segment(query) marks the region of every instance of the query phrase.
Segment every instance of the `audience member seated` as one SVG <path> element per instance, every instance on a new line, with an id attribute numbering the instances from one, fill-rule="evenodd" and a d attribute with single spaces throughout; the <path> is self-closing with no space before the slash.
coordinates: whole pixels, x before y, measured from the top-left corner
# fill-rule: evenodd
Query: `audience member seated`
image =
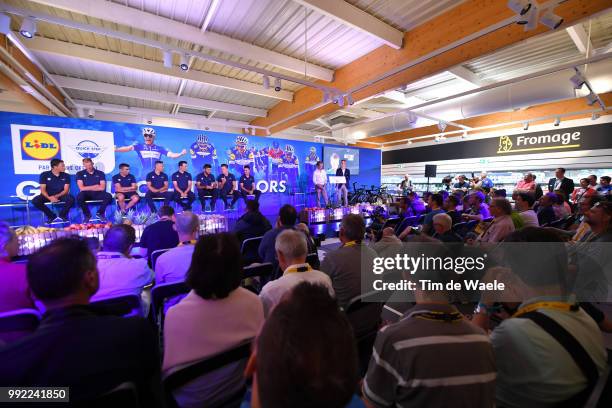
<path id="1" fill-rule="evenodd" d="M 148 407 L 161 407 L 160 358 L 157 337 L 150 323 L 140 318 L 126 318 L 94 313 L 88 304 L 92 295 L 97 291 L 99 282 L 95 259 L 84 240 L 75 238 L 56 239 L 31 256 L 27 268 L 28 283 L 36 298 L 42 302 L 47 311 L 39 327 L 33 334 L 0 349 L 0 385 L 18 387 L 26 386 L 57 387 L 70 387 L 70 403 L 93 399 L 112 390 L 122 383 L 131 382 L 135 385 L 140 405 Z"/>
<path id="2" fill-rule="evenodd" d="M 357 360 L 357 352 L 351 327 L 345 315 L 339 310 L 335 301 L 329 294 L 326 288 L 303 281 L 284 297 L 265 322 L 258 337 L 245 374 L 253 379 L 252 394 L 249 406 L 256 408 L 284 407 L 299 408 L 312 408 L 316 407 L 339 408 L 363 406 L 355 394 L 359 380 Z M 245 401 L 242 406 L 248 406 L 250 401 Z"/>
<path id="3" fill-rule="evenodd" d="M 304 233 L 306 237 L 306 239 L 308 250 L 308 254 L 314 254 L 318 253 L 316 244 L 311 235 L 308 227 L 307 224 L 303 223 L 298 223 L 295 227 L 295 229 L 300 231 Z"/>
<path id="4" fill-rule="evenodd" d="M 157 213 L 160 218 L 154 223 L 145 227 L 139 243 L 140 247 L 147 250 L 147 257 L 150 267 L 152 267 L 151 260 L 151 255 L 154 251 L 162 249 L 173 248 L 177 246 L 179 242 L 179 238 L 174 226 L 174 211 L 172 207 L 165 205 L 160 207 L 159 211 Z"/>
<path id="5" fill-rule="evenodd" d="M 375 342 L 374 351 L 362 386 L 363 396 L 367 406 L 372 408 L 397 407 L 493 407 L 495 400 L 495 387 L 496 369 L 491 343 L 483 330 L 471 324 L 454 306 L 450 305 L 448 293 L 439 291 L 424 291 L 417 288 L 415 295 L 416 305 L 407 311 L 398 323 L 392 324 L 379 331 Z M 427 279 L 444 284 L 457 276 L 452 272 L 447 276 L 442 272 L 428 272 Z"/>
<path id="6" fill-rule="evenodd" d="M 557 220 L 554 209 L 553 208 L 553 204 L 558 201 L 558 196 L 554 193 L 547 193 L 541 197 L 538 203 L 537 211 L 538 221 L 541 226 L 547 225 Z"/>
<path id="7" fill-rule="evenodd" d="M 26 269 L 25 264 L 12 264 L 10 260 L 18 254 L 19 246 L 18 240 L 16 235 L 12 228 L 5 222 L 0 222 L 0 312 L 6 312 L 18 309 L 27 308 L 34 308 L 33 300 L 31 296 L 26 277 Z"/>
<path id="8" fill-rule="evenodd" d="M 384 256 L 388 253 L 390 257 L 394 255 L 400 250 L 402 246 L 402 241 L 396 236 L 393 227 L 387 227 L 382 230 L 380 240 L 376 241 L 374 238 L 374 233 L 370 231 L 370 236 L 371 242 L 370 247 L 380 256 Z"/>
<path id="9" fill-rule="evenodd" d="M 529 227 L 516 232 L 506 238 L 506 242 L 521 243 L 545 243 L 541 257 L 507 257 L 513 272 L 523 283 L 523 302 L 513 317 L 502 321 L 491 334 L 497 369 L 496 392 L 497 406 L 510 408 L 563 406 L 574 407 L 584 406 L 588 392 L 579 395 L 587 389 L 587 379 L 573 357 L 558 339 L 529 317 L 534 314 L 552 320 L 553 324 L 561 326 L 586 352 L 601 376 L 607 364 L 607 358 L 601 333 L 595 321 L 581 308 L 575 306 L 565 289 L 567 270 L 567 255 L 558 235 L 545 229 Z M 488 308 L 481 308 L 481 313 L 473 320 L 488 319 Z"/>
<path id="10" fill-rule="evenodd" d="M 487 243 L 492 243 L 501 242 L 504 238 L 515 230 L 514 224 L 511 217 L 512 209 L 510 202 L 508 200 L 500 198 L 494 198 L 489 207 L 490 213 L 494 218 L 478 238 L 477 241 Z"/>
<path id="11" fill-rule="evenodd" d="M 439 240 L 443 242 L 461 242 L 464 240 L 460 236 L 452 231 L 452 219 L 448 214 L 440 213 L 433 216 L 433 233 L 432 237 Z"/>
<path id="12" fill-rule="evenodd" d="M 408 217 L 414 216 L 418 216 L 425 212 L 425 204 L 420 198 L 417 192 L 411 191 L 408 195 L 408 207 L 405 215 Z"/>
<path id="13" fill-rule="evenodd" d="M 451 218 L 453 225 L 457 223 L 462 222 L 460 210 L 458 212 L 457 208 L 459 201 L 456 195 L 449 195 L 445 201 L 443 208 L 446 212 Z"/>
<path id="14" fill-rule="evenodd" d="M 423 221 L 422 232 L 429 235 L 433 234 L 433 217 L 437 214 L 446 212 L 442 209 L 443 201 L 441 194 L 433 194 L 429 197 L 428 204 L 430 210 L 425 216 Z"/>
<path id="15" fill-rule="evenodd" d="M 303 232 L 295 230 L 285 230 L 278 235 L 275 244 L 275 248 L 277 255 L 279 266 L 283 271 L 283 275 L 278 279 L 268 282 L 262 289 L 260 295 L 264 308 L 264 312 L 267 317 L 272 309 L 280 300 L 283 295 L 301 282 L 305 281 L 322 285 L 328 288 L 330 295 L 334 295 L 332 284 L 329 276 L 324 273 L 313 269 L 310 265 L 306 263 L 306 257 L 308 252 L 306 240 Z"/>
<path id="16" fill-rule="evenodd" d="M 519 215 L 523 222 L 523 227 L 538 227 L 539 225 L 538 217 L 533 208 L 535 201 L 535 196 L 531 193 L 526 193 L 522 192 L 515 195 L 515 207 L 519 214 Z"/>
<path id="17" fill-rule="evenodd" d="M 16 234 L 7 223 L 0 222 L 0 313 L 7 312 L 19 309 L 35 309 L 34 303 L 30 293 L 26 277 L 26 269 L 25 264 L 15 264 L 11 263 L 11 259 L 18 254 L 19 245 Z M 27 334 L 27 332 L 15 331 L 0 334 L 0 343 L 4 342 L 9 343 Z"/>
<path id="18" fill-rule="evenodd" d="M 245 205 L 246 209 L 244 214 L 238 219 L 234 228 L 234 231 L 241 242 L 247 239 L 262 236 L 269 230 L 273 228 L 267 218 L 259 211 L 259 200 L 247 200 Z"/>
<path id="19" fill-rule="evenodd" d="M 553 200 L 553 210 L 555 214 L 555 218 L 558 220 L 565 218 L 571 213 L 571 209 L 566 201 L 564 196 L 561 191 L 555 191 L 552 193 L 556 196 Z"/>
<path id="20" fill-rule="evenodd" d="M 606 198 L 610 197 L 610 191 L 612 190 L 611 181 L 611 177 L 609 176 L 602 176 L 601 178 L 600 176 L 600 181 L 599 185 L 596 186 L 596 190 L 598 195 Z"/>
<path id="21" fill-rule="evenodd" d="M 464 208 L 462 216 L 465 221 L 474 220 L 481 221 L 491 217 L 488 207 L 484 202 L 485 198 L 483 193 L 479 192 L 475 192 L 468 195 L 468 201 L 469 207 L 467 210 Z"/>
<path id="22" fill-rule="evenodd" d="M 321 271 L 330 276 L 335 294 L 340 306 L 345 308 L 349 305 L 350 301 L 361 294 L 361 286 L 362 282 L 361 263 L 372 264 L 377 256 L 376 252 L 362 242 L 365 234 L 365 226 L 364 219 L 358 214 L 349 214 L 344 217 L 340 225 L 339 238 L 342 245 L 338 249 L 328 252 L 321 264 Z M 355 326 L 355 332 L 359 333 L 364 329 L 373 327 L 380 318 L 380 311 L 374 314 L 375 309 L 371 308 L 372 313 L 367 313 L 360 319 L 359 326 Z M 374 279 L 374 274 L 367 274 L 363 278 Z M 372 287 L 372 282 L 365 282 L 365 286 Z"/>
<path id="23" fill-rule="evenodd" d="M 589 242 L 612 242 L 612 202 L 606 201 L 601 201 L 594 204 L 592 208 L 585 214 L 585 221 L 590 227 L 591 231 L 587 240 Z M 608 281 L 608 285 L 612 287 L 612 282 Z M 610 259 L 610 255 L 609 253 L 605 255 Z"/>
<path id="24" fill-rule="evenodd" d="M 458 175 L 456 179 L 457 179 L 457 182 L 453 185 L 453 189 L 458 190 L 468 191 L 470 187 L 470 183 L 467 180 L 466 176 L 464 175 Z"/>
<path id="25" fill-rule="evenodd" d="M 295 208 L 289 204 L 285 204 L 280 208 L 278 217 L 275 228 L 266 232 L 264 235 L 258 251 L 261 259 L 265 262 L 277 263 L 275 245 L 276 237 L 283 231 L 287 229 L 293 229 L 297 220 L 297 212 Z"/>
<path id="26" fill-rule="evenodd" d="M 523 178 L 523 179 L 518 182 L 513 190 L 520 193 L 522 192 L 534 194 L 536 189 L 536 184 L 534 175 L 531 173 L 526 173 Z"/>
<path id="27" fill-rule="evenodd" d="M 99 275 L 99 289 L 91 299 L 93 301 L 132 294 L 141 295 L 144 287 L 153 281 L 153 273 L 147 264 L 147 260 L 143 258 L 138 259 L 130 257 L 130 252 L 135 242 L 136 236 L 134 227 L 123 224 L 119 224 L 111 227 L 104 236 L 102 251 L 98 252 L 96 256 Z"/>
<path id="28" fill-rule="evenodd" d="M 575 188 L 571 196 L 571 201 L 575 204 L 579 205 L 582 200 L 593 195 L 597 195 L 596 189 L 589 184 L 589 179 L 585 178 L 581 178 L 579 183 L 579 187 Z"/>
<path id="29" fill-rule="evenodd" d="M 177 247 L 173 248 L 159 256 L 156 263 L 155 270 L 155 280 L 157 285 L 167 283 L 184 281 L 190 265 L 196 239 L 200 226 L 198 217 L 190 211 L 184 211 L 176 216 L 174 225 L 180 241 Z"/>
<path id="30" fill-rule="evenodd" d="M 504 200 L 507 196 L 507 192 L 506 189 L 493 189 L 492 192 L 492 198 L 504 198 Z"/>
<path id="31" fill-rule="evenodd" d="M 264 316 L 261 301 L 256 295 L 240 286 L 241 278 L 241 260 L 239 243 L 233 234 L 222 233 L 202 236 L 195 247 L 187 276 L 187 283 L 192 290 L 177 304 L 168 310 L 164 326 L 164 350 L 163 370 L 166 375 L 196 362 L 234 347 L 245 341 L 254 338 L 264 321 Z M 189 383 L 173 394 L 180 407 L 211 406 L 235 392 L 244 386 L 243 370 L 245 365 L 236 363 Z"/>

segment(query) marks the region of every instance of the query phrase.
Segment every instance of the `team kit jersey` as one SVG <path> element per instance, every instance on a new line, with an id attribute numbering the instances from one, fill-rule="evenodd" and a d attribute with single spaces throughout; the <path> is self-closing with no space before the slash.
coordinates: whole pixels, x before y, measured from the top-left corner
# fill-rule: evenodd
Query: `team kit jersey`
<path id="1" fill-rule="evenodd" d="M 177 186 L 183 191 L 187 190 L 189 185 L 189 181 L 192 181 L 192 177 L 190 173 L 186 172 L 180 173 L 182 172 L 178 171 L 172 174 L 172 180 L 173 182 L 177 182 Z"/>
<path id="2" fill-rule="evenodd" d="M 155 188 L 156 189 L 160 189 L 164 187 L 165 182 L 168 182 L 168 176 L 164 173 L 163 172 L 159 174 L 158 174 L 153 171 L 153 172 L 148 173 L 146 177 L 146 181 L 151 183 L 151 186 Z"/>
<path id="3" fill-rule="evenodd" d="M 143 172 L 152 171 L 155 166 L 155 162 L 161 160 L 162 156 L 168 155 L 168 150 L 161 146 L 154 144 L 150 144 L 138 143 L 133 145 L 133 149 L 137 154 L 142 164 Z"/>
<path id="4" fill-rule="evenodd" d="M 101 182 L 105 181 L 105 175 L 101 170 L 94 169 L 93 173 L 90 173 L 86 170 L 82 170 L 76 173 L 76 181 L 81 180 L 84 186 L 93 186 L 101 184 Z"/>
<path id="5" fill-rule="evenodd" d="M 131 187 L 132 185 L 137 183 L 136 178 L 131 174 L 125 175 L 127 176 L 122 176 L 121 174 L 117 174 L 112 177 L 113 190 L 115 188 L 116 184 L 120 184 L 121 187 Z M 128 192 L 126 193 L 121 193 L 125 195 L 123 196 L 130 197 L 137 192 Z"/>
<path id="6" fill-rule="evenodd" d="M 212 186 L 213 184 L 216 180 L 213 174 L 212 173 L 207 175 L 203 172 L 196 176 L 196 182 L 198 182 L 203 186 Z"/>
<path id="7" fill-rule="evenodd" d="M 199 170 L 201 170 L 205 164 L 211 165 L 212 169 L 215 170 L 217 166 L 217 152 L 214 146 L 209 143 L 205 144 L 201 147 L 196 141 L 190 147 L 190 153 L 193 167 Z"/>
<path id="8" fill-rule="evenodd" d="M 297 180 L 299 176 L 299 161 L 297 157 L 293 155 L 289 156 L 285 155 L 282 159 L 282 161 L 279 165 L 279 173 L 281 180 L 285 180 L 288 185 L 293 185 Z"/>
<path id="9" fill-rule="evenodd" d="M 246 149 L 242 152 L 236 147 L 229 151 L 228 158 L 228 162 L 230 170 L 239 174 L 242 173 L 244 166 L 249 165 L 252 169 L 254 166 L 254 155 L 252 151 Z"/>
<path id="10" fill-rule="evenodd" d="M 46 185 L 46 191 L 49 196 L 55 195 L 63 191 L 66 184 L 70 185 L 70 177 L 67 173 L 61 172 L 57 177 L 51 171 L 47 171 L 40 174 L 39 180 L 39 185 Z"/>
<path id="11" fill-rule="evenodd" d="M 253 177 L 252 175 L 248 176 L 242 175 L 239 180 L 238 185 L 239 187 L 241 183 L 245 189 L 250 190 L 252 189 L 255 183 L 254 175 Z"/>
<path id="12" fill-rule="evenodd" d="M 220 174 L 217 179 L 221 192 L 225 194 L 232 190 L 232 186 L 234 181 L 236 181 L 235 177 L 232 173 L 228 173 L 228 175 Z M 223 187 L 224 188 L 221 188 L 221 184 L 225 179 L 225 183 Z"/>

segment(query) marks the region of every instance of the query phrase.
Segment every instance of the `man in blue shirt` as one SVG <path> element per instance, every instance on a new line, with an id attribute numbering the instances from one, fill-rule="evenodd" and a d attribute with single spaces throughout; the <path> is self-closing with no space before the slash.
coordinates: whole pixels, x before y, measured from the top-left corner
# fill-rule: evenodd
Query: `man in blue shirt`
<path id="1" fill-rule="evenodd" d="M 117 147 L 115 148 L 115 152 L 124 152 L 135 151 L 140 159 L 142 166 L 142 170 L 145 174 L 153 170 L 156 162 L 161 160 L 162 156 L 166 155 L 169 158 L 178 158 L 186 154 L 186 150 L 184 149 L 179 153 L 175 153 L 162 147 L 154 143 L 156 135 L 156 133 L 154 129 L 150 127 L 144 127 L 142 131 L 144 143 L 137 143 L 129 146 Z"/>
<path id="2" fill-rule="evenodd" d="M 180 205 L 181 205 L 184 211 L 191 210 L 192 204 L 195 200 L 195 196 L 192 190 L 192 178 L 191 174 L 187 172 L 187 161 L 180 161 L 178 165 L 179 169 L 178 171 L 172 174 L 172 180 L 174 191 L 173 200 Z"/>
<path id="3" fill-rule="evenodd" d="M 443 208 L 443 198 L 441 194 L 431 194 L 428 201 L 428 205 L 431 211 L 426 214 L 424 218 L 422 232 L 431 235 L 435 232 L 433 229 L 433 217 L 437 214 L 445 212 Z"/>
<path id="4" fill-rule="evenodd" d="M 130 166 L 125 163 L 119 164 L 119 173 L 112 177 L 112 183 L 114 187 L 116 200 L 122 214 L 125 215 L 129 209 L 133 207 L 138 203 L 140 198 L 137 192 L 137 182 L 134 176 L 130 172 Z M 128 204 L 124 203 L 127 199 Z"/>
<path id="5" fill-rule="evenodd" d="M 232 209 L 234 208 L 234 205 L 240 196 L 239 192 L 237 190 L 237 182 L 235 176 L 228 171 L 228 164 L 221 164 L 221 170 L 222 174 L 218 176 L 217 180 L 219 191 L 220 196 L 223 202 L 224 202 L 225 210 Z M 228 208 L 227 199 L 228 196 L 232 196 L 232 201 Z"/>
<path id="6" fill-rule="evenodd" d="M 465 175 L 458 175 L 457 177 L 457 181 L 458 182 L 453 185 L 453 189 L 457 190 L 458 189 L 465 191 L 469 190 L 470 186 L 469 182 L 466 179 Z"/>
<path id="7" fill-rule="evenodd" d="M 88 223 L 91 218 L 91 212 L 86 201 L 95 200 L 101 200 L 102 202 L 97 213 L 98 218 L 102 221 L 106 221 L 105 213 L 106 207 L 112 202 L 112 195 L 106 191 L 106 185 L 105 174 L 101 171 L 94 168 L 93 161 L 89 158 L 85 158 L 83 161 L 84 170 L 77 172 L 76 177 L 78 187 L 80 191 L 76 199 L 78 206 L 82 209 L 84 216 L 84 223 Z"/>
<path id="8" fill-rule="evenodd" d="M 44 213 L 47 219 L 47 223 L 53 222 L 56 218 L 56 214 L 45 205 L 46 202 L 56 203 L 60 202 L 64 204 L 59 216 L 64 222 L 68 221 L 68 214 L 70 209 L 74 204 L 74 200 L 73 196 L 69 194 L 70 180 L 70 176 L 65 171 L 65 165 L 63 161 L 59 159 L 52 159 L 50 163 L 52 170 L 41 173 L 39 180 L 41 194 L 35 197 L 32 201 L 33 206 Z"/>
<path id="9" fill-rule="evenodd" d="M 198 197 L 202 207 L 202 211 L 210 212 L 215 210 L 216 201 L 219 195 L 219 190 L 217 187 L 217 183 L 214 176 L 211 171 L 211 164 L 204 164 L 204 171 L 196 176 L 196 186 L 198 193 Z M 207 197 L 211 199 L 210 208 L 206 211 L 206 201 Z"/>
<path id="10" fill-rule="evenodd" d="M 153 199 L 156 198 L 164 198 L 164 205 L 168 205 L 173 196 L 168 190 L 168 176 L 163 171 L 164 169 L 164 165 L 162 161 L 157 161 L 155 164 L 155 169 L 146 175 L 147 191 L 145 195 L 145 199 L 152 213 L 156 213 L 157 211 Z"/>
<path id="11" fill-rule="evenodd" d="M 249 165 L 244 165 L 244 174 L 240 177 L 239 182 L 240 194 L 246 204 L 248 195 L 254 195 L 256 201 L 258 201 L 261 194 L 261 192 L 255 188 L 255 180 L 250 172 L 251 170 Z"/>

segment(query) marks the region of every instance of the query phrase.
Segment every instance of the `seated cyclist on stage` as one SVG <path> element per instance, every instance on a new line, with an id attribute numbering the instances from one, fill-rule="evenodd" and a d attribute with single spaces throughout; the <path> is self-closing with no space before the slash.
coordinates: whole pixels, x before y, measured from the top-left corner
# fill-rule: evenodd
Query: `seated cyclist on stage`
<path id="1" fill-rule="evenodd" d="M 251 170 L 249 165 L 244 165 L 244 173 L 239 180 L 240 194 L 246 204 L 247 200 L 247 195 L 253 195 L 256 202 L 258 201 L 261 194 L 261 192 L 255 188 L 255 181 L 254 177 L 250 173 Z"/>
<path id="2" fill-rule="evenodd" d="M 123 163 L 119 165 L 119 173 L 112 177 L 112 182 L 115 189 L 115 196 L 122 215 L 124 215 L 139 202 L 140 198 L 137 192 L 137 183 L 134 175 L 130 174 L 130 168 L 129 164 Z M 126 200 L 128 201 L 126 206 Z"/>
<path id="3" fill-rule="evenodd" d="M 219 190 L 217 187 L 217 183 L 214 176 L 211 171 L 211 165 L 206 163 L 203 167 L 204 171 L 196 176 L 196 188 L 198 193 L 198 197 L 203 211 L 211 212 L 215 210 L 216 201 L 219 195 Z M 206 199 L 211 198 L 210 207 L 207 211 L 206 209 Z"/>
<path id="4" fill-rule="evenodd" d="M 69 194 L 70 182 L 70 176 L 65 171 L 65 165 L 63 161 L 59 159 L 52 159 L 50 163 L 52 170 L 41 173 L 39 180 L 41 194 L 35 197 L 32 201 L 33 206 L 45 214 L 47 223 L 52 223 L 56 218 L 56 214 L 44 204 L 48 202 L 54 203 L 63 202 L 63 207 L 58 217 L 64 222 L 68 222 L 68 214 L 70 209 L 74 204 L 74 200 L 73 196 Z"/>
<path id="5" fill-rule="evenodd" d="M 161 161 L 156 161 L 154 171 L 147 174 L 146 179 L 148 189 L 145 195 L 146 202 L 150 209 L 151 213 L 156 213 L 157 211 L 153 199 L 156 198 L 164 198 L 164 205 L 169 205 L 169 203 L 172 198 L 172 193 L 168 191 L 168 176 L 163 172 L 164 168 L 164 163 Z"/>
<path id="6" fill-rule="evenodd" d="M 112 195 L 106 191 L 106 185 L 105 174 L 101 171 L 94 168 L 93 161 L 89 158 L 85 158 L 83 161 L 84 170 L 77 172 L 76 176 L 77 184 L 80 190 L 76 199 L 77 203 L 82 210 L 84 215 L 84 223 L 88 223 L 91 218 L 91 212 L 86 201 L 102 201 L 97 213 L 98 218 L 102 221 L 106 221 L 105 214 L 106 207 L 112 202 Z"/>

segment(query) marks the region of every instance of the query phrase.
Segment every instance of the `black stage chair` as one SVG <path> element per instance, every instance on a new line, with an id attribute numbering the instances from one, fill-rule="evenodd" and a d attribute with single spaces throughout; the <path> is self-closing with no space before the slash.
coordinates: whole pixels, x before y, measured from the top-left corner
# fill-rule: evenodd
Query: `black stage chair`
<path id="1" fill-rule="evenodd" d="M 122 296 L 95 301 L 90 303 L 90 306 L 97 312 L 119 316 L 142 316 L 141 296 L 134 294 Z"/>
<path id="2" fill-rule="evenodd" d="M 165 249 L 159 249 L 152 252 L 150 256 L 151 265 L 153 270 L 155 270 L 155 267 L 157 259 L 163 254 L 173 248 L 167 248 Z"/>
<path id="3" fill-rule="evenodd" d="M 258 249 L 262 240 L 263 236 L 258 236 L 260 237 L 256 237 L 245 239 L 242 243 L 241 252 L 243 259 L 245 265 L 249 265 L 253 263 L 260 262 L 262 261 L 258 253 Z"/>
<path id="4" fill-rule="evenodd" d="M 41 315 L 39 311 L 34 309 L 18 309 L 11 311 L 0 313 L 0 345 L 4 339 L 4 341 L 9 342 L 24 336 L 36 330 L 39 325 L 41 319 Z"/>
<path id="5" fill-rule="evenodd" d="M 166 393 L 166 403 L 167 407 L 178 407 L 174 394 L 176 392 L 180 392 L 181 387 L 186 385 L 193 381 L 209 375 L 214 376 L 216 371 L 234 364 L 239 365 L 241 364 L 245 366 L 250 356 L 251 350 L 252 338 L 235 347 L 199 361 L 172 373 L 163 380 L 164 389 Z M 208 408 L 238 408 L 241 404 L 243 398 L 246 391 L 246 386 L 244 383 L 243 386 L 227 396 L 221 401 L 211 404 L 206 401 L 202 401 L 202 404 Z"/>

